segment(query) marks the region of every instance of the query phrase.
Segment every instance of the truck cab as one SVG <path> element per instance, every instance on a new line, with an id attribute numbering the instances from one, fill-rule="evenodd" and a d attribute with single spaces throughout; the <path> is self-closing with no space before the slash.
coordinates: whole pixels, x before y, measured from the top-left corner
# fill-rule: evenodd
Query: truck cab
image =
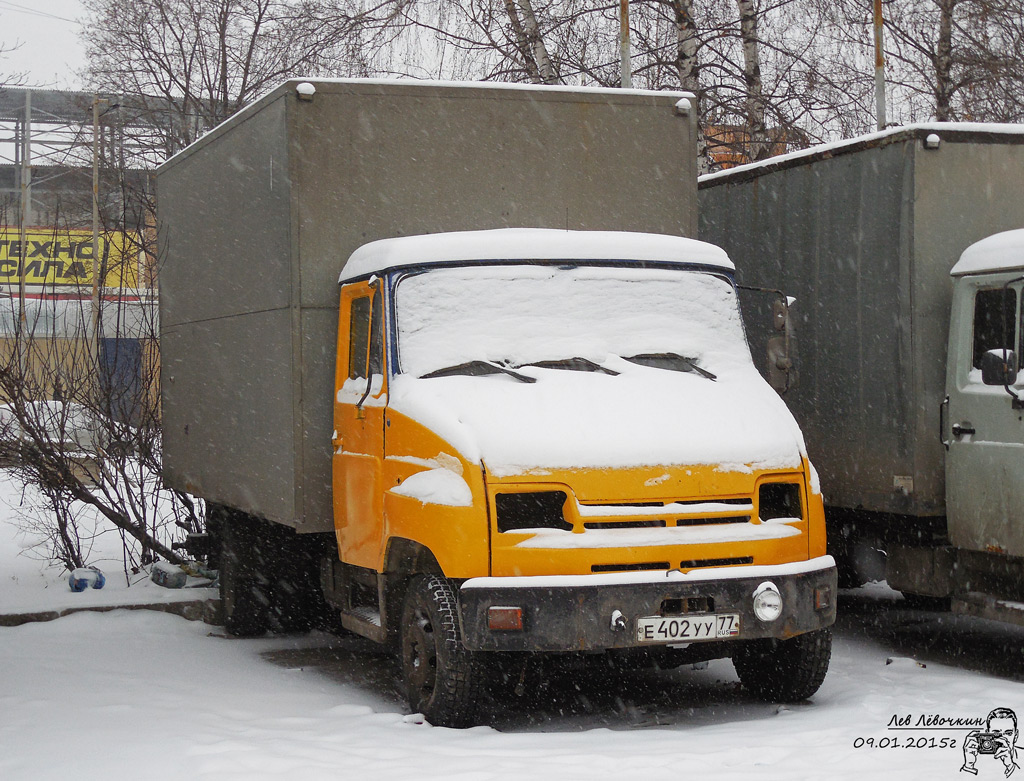
<path id="1" fill-rule="evenodd" d="M 731 260 L 714 245 L 672 236 L 619 232 L 507 229 L 385 239 L 362 246 L 341 271 L 332 446 L 333 509 L 337 552 L 323 564 L 320 583 L 346 628 L 398 649 L 410 705 L 436 724 L 467 725 L 493 663 L 532 654 L 604 653 L 655 658 L 664 665 L 732 656 L 741 681 L 757 695 L 774 700 L 801 700 L 816 691 L 827 670 L 836 597 L 836 570 L 826 550 L 822 497 L 799 430 L 785 405 L 754 368 L 741 324 Z"/>
<path id="2" fill-rule="evenodd" d="M 1012 230 L 990 236 L 969 246 L 952 269 L 953 295 L 949 334 L 945 396 L 940 409 L 941 438 L 946 449 L 945 473 L 946 481 L 947 535 L 937 544 L 921 546 L 897 546 L 890 552 L 887 570 L 890 584 L 905 592 L 934 601 L 949 602 L 954 612 L 1023 625 L 1024 537 L 1016 514 L 1024 501 L 1024 379 L 1018 371 L 1024 336 L 1020 301 L 1024 287 L 1024 230 Z"/>

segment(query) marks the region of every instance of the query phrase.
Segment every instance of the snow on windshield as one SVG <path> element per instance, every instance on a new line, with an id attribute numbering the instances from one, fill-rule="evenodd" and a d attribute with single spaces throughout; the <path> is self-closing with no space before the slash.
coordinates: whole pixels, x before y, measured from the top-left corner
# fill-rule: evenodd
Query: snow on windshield
<path id="1" fill-rule="evenodd" d="M 671 269 L 510 265 L 498 266 L 443 268 L 403 278 L 395 290 L 400 370 L 417 376 L 473 361 L 507 362 L 514 365 L 580 357 L 599 363 L 611 356 L 627 357 L 655 353 L 673 353 L 695 360 L 712 371 L 724 362 L 750 361 L 733 288 L 726 279 L 709 273 Z"/>

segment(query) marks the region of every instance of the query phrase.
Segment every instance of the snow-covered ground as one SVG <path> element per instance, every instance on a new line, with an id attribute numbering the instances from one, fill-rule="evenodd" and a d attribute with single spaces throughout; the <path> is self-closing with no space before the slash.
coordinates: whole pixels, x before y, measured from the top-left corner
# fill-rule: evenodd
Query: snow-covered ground
<path id="1" fill-rule="evenodd" d="M 192 588 L 176 590 L 162 588 L 151 582 L 148 571 L 126 572 L 122 542 L 118 533 L 111 525 L 97 522 L 95 513 L 86 512 L 80 520 L 79 530 L 86 563 L 98 567 L 107 578 L 103 589 L 88 589 L 79 593 L 71 592 L 68 585 L 68 572 L 57 566 L 47 564 L 46 556 L 49 549 L 42 531 L 43 523 L 40 497 L 30 489 L 23 491 L 7 470 L 0 469 L 0 615 L 64 610 L 68 608 L 175 602 L 217 596 L 214 590 Z M 202 585 L 203 581 L 190 578 L 190 585 Z"/>
<path id="2" fill-rule="evenodd" d="M 489 726 L 460 731 L 432 727 L 407 711 L 396 689 L 396 664 L 364 641 L 321 634 L 244 640 L 227 638 L 220 629 L 147 610 L 86 613 L 0 630 L 0 779 L 328 779 L 596 779 L 764 778 L 773 779 L 963 778 L 961 744 L 968 730 L 917 727 L 920 718 L 981 719 L 999 705 L 1024 714 L 1024 629 L 902 609 L 898 596 L 879 585 L 844 594 L 831 671 L 820 691 L 807 703 L 782 707 L 757 703 L 740 688 L 729 661 L 712 662 L 706 669 L 634 673 L 604 671 L 596 665 L 510 703 L 488 703 Z M 7 604 L 53 606 L 96 594 L 71 594 L 58 573 L 39 574 L 40 563 L 23 555 L 9 515 L 0 515 L 0 598 Z M 978 778 L 1003 778 L 1003 765 L 988 754 L 977 758 Z M 892 719 L 910 716 L 910 730 L 889 730 Z M 110 588 L 124 582 L 110 567 Z M 145 602 L 159 587 L 143 586 Z M 126 600 L 137 588 L 118 589 Z"/>

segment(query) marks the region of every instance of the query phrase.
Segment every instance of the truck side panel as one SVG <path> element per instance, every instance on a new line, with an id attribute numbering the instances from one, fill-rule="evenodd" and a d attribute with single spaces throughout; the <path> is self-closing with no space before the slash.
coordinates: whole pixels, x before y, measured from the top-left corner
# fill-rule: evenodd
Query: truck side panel
<path id="1" fill-rule="evenodd" d="M 291 433 L 297 401 L 291 375 L 292 353 L 289 341 L 276 336 L 291 334 L 290 211 L 284 102 L 273 101 L 234 126 L 230 150 L 180 157 L 170 173 L 158 178 L 160 233 L 160 296 L 165 475 L 169 485 L 240 510 L 280 520 L 295 518 L 293 482 L 296 464 Z"/>
<path id="2" fill-rule="evenodd" d="M 939 438 L 939 405 L 943 397 L 951 288 L 949 271 L 965 247 L 990 234 L 1024 225 L 1024 201 L 1018 196 L 1024 165 L 1024 137 L 1010 133 L 981 133 L 949 127 L 938 132 L 939 147 L 926 149 L 923 141 L 932 130 L 911 128 L 893 136 L 861 141 L 805 159 L 701 182 L 700 238 L 722 245 L 737 262 L 739 282 L 779 289 L 795 297 L 798 385 L 785 395 L 805 433 L 811 457 L 820 472 L 827 503 L 833 507 L 934 518 L 945 513 L 944 450 Z M 756 361 L 765 354 L 770 300 L 746 296 L 744 312 Z"/>
<path id="3" fill-rule="evenodd" d="M 161 235 L 166 256 L 161 287 L 182 293 L 167 299 L 162 310 L 164 333 L 179 332 L 164 344 L 165 365 L 173 367 L 179 385 L 165 384 L 166 454 L 170 484 L 306 532 L 331 531 L 331 407 L 340 271 L 351 251 L 371 240 L 426 232 L 513 227 L 629 230 L 693 236 L 696 230 L 695 116 L 675 111 L 680 94 L 343 80 L 317 82 L 313 100 L 299 100 L 290 81 L 159 168 Z M 229 343 L 192 326 L 217 318 L 245 318 L 264 311 L 281 315 L 268 330 L 263 320 L 236 327 Z M 263 381 L 229 388 L 215 381 L 221 364 L 225 378 L 258 367 Z M 227 460 L 240 466 L 229 474 L 220 467 Z M 198 398 L 206 408 L 201 415 L 193 408 Z"/>

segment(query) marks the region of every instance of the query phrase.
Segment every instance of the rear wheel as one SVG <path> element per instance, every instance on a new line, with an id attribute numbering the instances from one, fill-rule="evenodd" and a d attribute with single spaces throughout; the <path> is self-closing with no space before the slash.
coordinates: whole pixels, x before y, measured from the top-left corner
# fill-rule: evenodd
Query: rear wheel
<path id="1" fill-rule="evenodd" d="M 251 522 L 232 513 L 233 517 L 219 518 L 218 531 L 221 540 L 219 580 L 222 607 L 226 630 L 230 634 L 240 637 L 250 637 L 264 634 L 269 628 L 269 583 L 259 567 L 255 536 Z"/>
<path id="2" fill-rule="evenodd" d="M 733 664 L 743 686 L 760 699 L 771 702 L 799 702 L 813 695 L 821 685 L 827 672 L 831 655 L 832 635 L 830 629 L 823 629 L 782 641 L 773 639 L 748 641 L 733 655 Z"/>
<path id="3" fill-rule="evenodd" d="M 406 594 L 403 612 L 401 638 L 401 666 L 409 705 L 415 711 L 421 712 L 430 723 L 437 726 L 458 727 L 470 726 L 474 721 L 482 688 L 483 666 L 480 656 L 469 651 L 462 644 L 455 591 L 447 579 L 434 575 L 421 575 L 413 579 Z"/>
<path id="4" fill-rule="evenodd" d="M 208 525 L 220 540 L 219 573 L 222 607 L 227 631 L 236 636 L 254 636 L 268 632 L 299 632 L 330 623 L 325 618 L 330 615 L 319 586 L 318 563 L 325 542 L 321 535 L 299 535 L 287 528 L 217 505 L 210 505 Z"/>

